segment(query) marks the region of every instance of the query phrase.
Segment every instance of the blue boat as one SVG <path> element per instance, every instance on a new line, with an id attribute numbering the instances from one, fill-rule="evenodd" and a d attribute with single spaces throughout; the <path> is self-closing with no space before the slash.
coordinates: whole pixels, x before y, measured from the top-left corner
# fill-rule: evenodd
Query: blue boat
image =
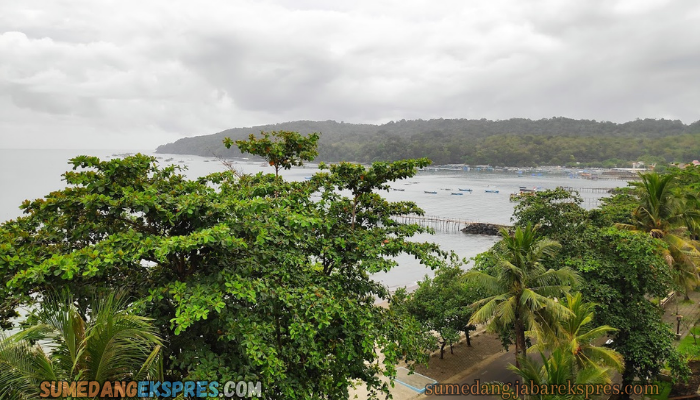
<path id="1" fill-rule="evenodd" d="M 311 177 L 304 177 L 305 180 L 310 180 L 313 178 Z"/>
<path id="2" fill-rule="evenodd" d="M 473 189 L 468 188 L 460 188 L 457 190 L 465 192 L 470 192 L 471 194 L 472 190 Z"/>
<path id="3" fill-rule="evenodd" d="M 464 194 L 462 193 L 456 192 L 452 192 L 451 195 L 460 195 L 460 196 Z"/>
<path id="4" fill-rule="evenodd" d="M 437 194 L 437 192 L 435 191 L 424 191 L 424 193 L 429 194 Z"/>
<path id="5" fill-rule="evenodd" d="M 499 193 L 499 190 L 490 190 L 488 189 L 484 191 L 487 193 Z"/>

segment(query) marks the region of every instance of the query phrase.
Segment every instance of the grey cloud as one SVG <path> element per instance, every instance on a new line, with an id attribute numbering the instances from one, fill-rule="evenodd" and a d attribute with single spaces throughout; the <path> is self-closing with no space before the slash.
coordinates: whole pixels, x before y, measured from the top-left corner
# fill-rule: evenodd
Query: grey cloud
<path id="1" fill-rule="evenodd" d="M 132 138 L 153 147 L 167 138 L 205 134 L 233 127 L 302 119 L 334 119 L 349 122 L 376 122 L 416 118 L 539 118 L 557 116 L 618 121 L 649 117 L 679 118 L 688 123 L 700 119 L 700 7 L 696 0 L 534 0 L 525 2 L 514 0 L 444 1 L 402 0 L 331 2 L 312 0 L 226 1 L 218 0 L 126 1 L 118 2 L 25 0 L 0 3 L 0 54 L 4 60 L 0 65 L 0 146 L 35 144 L 15 133 L 53 131 L 75 145 L 83 135 L 96 144 L 102 136 L 105 147 Z"/>

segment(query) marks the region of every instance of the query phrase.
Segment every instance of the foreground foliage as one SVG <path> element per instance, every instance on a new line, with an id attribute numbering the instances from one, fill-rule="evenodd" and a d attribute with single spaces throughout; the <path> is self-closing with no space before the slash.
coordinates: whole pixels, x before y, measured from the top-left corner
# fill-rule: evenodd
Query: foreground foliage
<path id="1" fill-rule="evenodd" d="M 5 322 L 20 307 L 41 306 L 34 299 L 60 287 L 72 292 L 78 312 L 86 313 L 92 293 L 124 289 L 144 314 L 150 316 L 167 346 L 163 349 L 165 373 L 168 379 L 261 381 L 266 399 L 346 399 L 351 382 L 366 384 L 373 396 L 389 387 L 379 376 L 393 377 L 398 360 L 423 360 L 420 325 L 374 303 L 389 296 L 386 289 L 369 275 L 395 266 L 389 257 L 404 253 L 412 254 L 433 268 L 441 264 L 443 254 L 435 244 L 410 242 L 408 238 L 426 229 L 394 222 L 394 216 L 423 212 L 410 202 L 388 203 L 376 191 L 388 188 L 387 182 L 413 176 L 418 168 L 430 164 L 424 159 L 372 164 L 371 168 L 349 164 L 332 165 L 306 182 L 287 182 L 272 174 L 239 177 L 228 171 L 192 180 L 181 175 L 175 166 L 159 167 L 153 157 L 139 155 L 106 161 L 84 155 L 71 160 L 74 171 L 64 174 L 68 187 L 23 205 L 26 216 L 0 225 L 0 309 Z"/>
<path id="2" fill-rule="evenodd" d="M 39 312 L 29 317 L 29 327 L 9 337 L 0 336 L 0 399 L 38 399 L 41 381 L 112 381 L 162 379 L 159 356 L 162 343 L 149 319 L 131 314 L 124 297 L 112 294 L 96 300 L 85 317 L 81 315 L 69 296 L 52 297 L 45 300 Z"/>

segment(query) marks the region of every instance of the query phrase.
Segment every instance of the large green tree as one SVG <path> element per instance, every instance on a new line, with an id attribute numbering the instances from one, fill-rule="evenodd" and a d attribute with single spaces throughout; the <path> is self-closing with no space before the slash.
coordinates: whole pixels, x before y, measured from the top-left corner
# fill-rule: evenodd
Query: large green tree
<path id="1" fill-rule="evenodd" d="M 385 287 L 372 279 L 370 274 L 395 267 L 392 256 L 409 252 L 433 268 L 441 263 L 443 253 L 433 244 L 410 241 L 411 236 L 427 229 L 394 221 L 396 216 L 423 212 L 412 202 L 389 203 L 375 192 L 388 187 L 387 182 L 412 176 L 418 168 L 430 164 L 425 159 L 373 164 L 370 168 L 343 163 L 304 182 L 286 182 L 270 174 L 239 177 L 228 171 L 190 180 L 180 174 L 175 166 L 160 168 L 153 157 L 139 156 L 104 161 L 83 155 L 72 160 L 74 170 L 65 174 L 68 187 L 23 205 L 26 216 L 0 225 L 0 294 L 3 316 L 10 317 L 19 306 L 37 306 L 35 298 L 56 287 L 72 291 L 79 311 L 86 311 L 91 294 L 121 288 L 137 300 L 138 308 L 152 318 L 165 342 L 165 373 L 170 379 L 233 380 L 261 381 L 266 398 L 293 399 L 347 399 L 350 383 L 360 381 L 372 390 L 388 391 L 388 384 L 380 379 L 383 374 L 393 378 L 397 362 L 423 358 L 418 325 L 403 321 L 399 315 L 374 303 L 389 296 Z M 349 189 L 349 197 L 341 189 Z"/>
<path id="2" fill-rule="evenodd" d="M 551 314 L 553 319 L 563 318 L 571 312 L 560 303 L 555 301 L 555 297 L 560 297 L 579 281 L 577 272 L 567 268 L 556 270 L 544 266 L 545 258 L 553 256 L 560 245 L 539 235 L 536 228 L 529 224 L 525 228 L 517 227 L 512 235 L 503 228 L 501 232 L 503 253 L 496 253 L 497 261 L 493 275 L 480 271 L 470 271 L 467 275 L 467 279 L 485 290 L 487 296 L 471 305 L 475 310 L 469 323 L 488 323 L 488 329 L 494 332 L 499 332 L 512 324 L 515 336 L 516 356 L 516 366 L 521 355 L 526 355 L 526 331 L 533 331 L 542 320 L 540 314 L 546 313 Z"/>

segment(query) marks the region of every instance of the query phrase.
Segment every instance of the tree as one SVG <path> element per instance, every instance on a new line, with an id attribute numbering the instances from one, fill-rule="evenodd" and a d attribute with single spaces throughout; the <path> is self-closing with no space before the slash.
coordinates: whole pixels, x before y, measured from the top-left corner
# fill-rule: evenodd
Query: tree
<path id="1" fill-rule="evenodd" d="M 546 269 L 542 263 L 547 256 L 552 256 L 559 247 L 558 243 L 539 236 L 536 229 L 531 224 L 522 229 L 518 226 L 512 236 L 503 228 L 501 232 L 504 251 L 500 255 L 494 276 L 478 271 L 470 271 L 467 275 L 468 280 L 483 288 L 489 296 L 472 304 L 476 310 L 470 319 L 470 323 L 489 323 L 488 327 L 493 333 L 513 323 L 516 351 L 516 366 L 519 361 L 517 357 L 526 353 L 526 331 L 533 331 L 541 319 L 539 315 L 543 313 L 550 313 L 554 319 L 564 318 L 571 312 L 553 299 L 560 296 L 579 280 L 578 274 L 571 269 L 563 268 L 558 270 Z"/>
<path id="2" fill-rule="evenodd" d="M 480 298 L 479 289 L 463 284 L 465 272 L 457 265 L 446 265 L 439 268 L 432 279 L 426 276 L 424 280 L 418 283 L 418 288 L 412 293 L 406 296 L 406 301 L 401 304 L 403 308 L 424 326 L 425 330 L 438 332 L 441 352 L 439 357 L 443 359 L 446 345 L 450 346 L 451 353 L 453 343 L 459 340 L 460 333 L 464 332 L 468 347 L 471 344 L 469 332 L 476 329 L 475 325 L 468 323 L 473 311 L 469 306 Z"/>
<path id="3" fill-rule="evenodd" d="M 700 259 L 699 243 L 691 239 L 688 232 L 695 230 L 700 222 L 700 214 L 695 203 L 681 196 L 674 189 L 673 181 L 676 177 L 670 174 L 664 175 L 654 173 L 640 174 L 641 181 L 632 183 L 638 190 L 639 204 L 632 214 L 632 224 L 617 224 L 618 228 L 639 230 L 664 241 L 668 250 L 664 252 L 668 263 L 674 273 L 674 281 L 677 287 L 685 292 L 686 300 L 688 291 L 693 290 L 698 283 L 698 263 Z"/>
<path id="4" fill-rule="evenodd" d="M 559 399 L 563 400 L 582 399 L 590 397 L 585 393 L 575 394 L 571 393 L 549 392 L 553 388 L 557 388 L 561 385 L 568 388 L 572 385 L 597 385 L 611 383 L 612 368 L 602 367 L 593 367 L 589 365 L 583 368 L 577 367 L 576 358 L 572 353 L 563 348 L 555 348 L 548 357 L 543 352 L 539 352 L 542 360 L 541 365 L 527 357 L 520 358 L 520 366 L 509 366 L 510 369 L 523 378 L 522 394 L 531 399 Z M 530 387 L 535 387 L 538 389 L 530 392 Z"/>
<path id="5" fill-rule="evenodd" d="M 577 369 L 581 370 L 598 368 L 603 366 L 622 371 L 622 355 L 611 349 L 595 345 L 594 341 L 615 331 L 612 327 L 606 325 L 600 326 L 591 326 L 594 320 L 594 312 L 595 304 L 584 302 L 581 293 L 567 294 L 564 306 L 570 311 L 569 315 L 559 320 L 553 320 L 537 326 L 537 343 L 533 348 L 542 351 L 560 349 L 572 355 Z"/>
<path id="6" fill-rule="evenodd" d="M 636 377 L 645 380 L 656 375 L 667 362 L 677 359 L 672 343 L 672 334 L 669 327 L 663 323 L 659 309 L 650 299 L 664 297 L 672 288 L 672 273 L 663 256 L 665 244 L 645 233 L 620 230 L 610 226 L 613 221 L 621 219 L 625 210 L 630 210 L 630 198 L 626 196 L 614 197 L 599 209 L 587 212 L 579 207 L 569 206 L 564 210 L 559 202 L 548 202 L 549 196 L 538 200 L 540 193 L 536 193 L 530 201 L 533 207 L 524 206 L 519 209 L 519 225 L 535 220 L 548 227 L 553 239 L 558 241 L 563 246 L 551 264 L 556 268 L 569 267 L 579 272 L 582 278 L 580 289 L 584 300 L 596 304 L 597 308 L 593 323 L 598 326 L 605 325 L 618 329 L 612 335 L 613 342 L 611 347 L 623 356 L 625 368 L 623 379 L 626 384 L 631 384 Z M 568 202 L 565 197 L 560 202 Z"/>
<path id="7" fill-rule="evenodd" d="M 611 228 L 599 228 L 589 227 L 582 236 L 578 255 L 571 257 L 565 262 L 581 272 L 583 279 L 581 291 L 589 302 L 597 303 L 598 311 L 595 315 L 595 324 L 608 325 L 618 330 L 612 335 L 613 342 L 611 347 L 623 355 L 625 366 L 622 381 L 626 384 L 631 384 L 635 378 L 646 380 L 657 375 L 667 361 L 674 356 L 673 337 L 670 327 L 662 321 L 660 309 L 649 300 L 654 297 L 662 297 L 671 289 L 672 275 L 661 253 L 662 247 L 659 241 L 645 234 Z"/>
<path id="8" fill-rule="evenodd" d="M 289 169 L 293 166 L 302 166 L 304 161 L 311 161 L 318 155 L 317 148 L 317 143 L 320 137 L 319 133 L 313 133 L 305 137 L 296 132 L 288 131 L 273 131 L 271 132 L 261 132 L 262 137 L 258 138 L 251 134 L 248 140 L 239 140 L 234 142 L 242 153 L 248 153 L 259 156 L 268 161 L 269 165 L 275 167 L 275 175 L 278 176 L 280 169 Z M 228 148 L 232 147 L 233 141 L 228 137 L 224 139 L 224 145 Z"/>
<path id="9" fill-rule="evenodd" d="M 37 298 L 58 287 L 71 291 L 79 312 L 87 311 L 92 293 L 123 288 L 143 314 L 152 317 L 164 342 L 164 372 L 168 379 L 260 381 L 267 398 L 305 398 L 346 399 L 350 384 L 360 380 L 373 391 L 388 391 L 389 383 L 378 379 L 382 374 L 393 378 L 398 361 L 425 360 L 418 327 L 390 310 L 375 305 L 376 299 L 388 299 L 388 290 L 369 275 L 396 266 L 391 257 L 404 252 L 415 256 L 431 267 L 439 266 L 444 255 L 435 244 L 409 241 L 412 236 L 428 229 L 396 222 L 396 216 L 423 212 L 412 202 L 389 203 L 374 192 L 393 180 L 412 176 L 428 160 L 409 160 L 393 163 L 376 163 L 369 167 L 334 167 L 303 182 L 286 182 L 271 174 L 239 177 L 228 171 L 189 181 L 174 166 L 160 168 L 152 157 L 138 155 L 109 161 L 83 156 L 71 160 L 75 170 L 64 174 L 69 187 L 23 205 L 26 215 L 0 226 L 0 296 L 3 314 L 9 316 L 19 307 L 32 307 Z M 354 187 L 347 198 L 339 188 Z"/>
<path id="10" fill-rule="evenodd" d="M 124 298 L 113 293 L 97 300 L 85 318 L 74 305 L 70 296 L 51 297 L 45 300 L 37 314 L 29 317 L 32 326 L 9 337 L 0 337 L 0 399 L 30 399 L 39 397 L 40 383 L 44 381 L 97 381 L 101 383 L 108 381 L 163 379 L 159 372 L 159 356 L 162 343 L 149 319 L 133 314 Z M 49 341 L 50 353 L 46 353 L 44 349 L 37 341 Z"/>

